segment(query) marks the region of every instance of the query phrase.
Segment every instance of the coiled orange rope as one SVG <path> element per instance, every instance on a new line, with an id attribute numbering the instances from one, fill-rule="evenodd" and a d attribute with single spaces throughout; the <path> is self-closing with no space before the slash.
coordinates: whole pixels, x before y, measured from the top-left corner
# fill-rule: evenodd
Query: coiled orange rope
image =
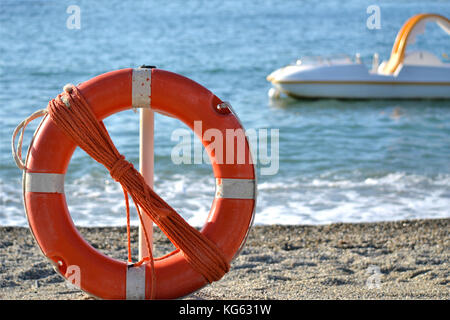
<path id="1" fill-rule="evenodd" d="M 49 102 L 47 109 L 48 114 L 58 127 L 62 130 L 79 146 L 94 159 L 104 165 L 109 171 L 114 180 L 121 184 L 124 192 L 127 211 L 128 259 L 131 263 L 128 195 L 130 195 L 136 206 L 139 218 L 144 229 L 145 238 L 149 256 L 134 264 L 135 267 L 149 261 L 152 271 L 152 287 L 154 288 L 155 278 L 153 265 L 154 261 L 147 233 L 143 224 L 141 210 L 152 219 L 155 224 L 162 230 L 177 249 L 181 251 L 186 259 L 195 270 L 204 276 L 208 282 L 217 281 L 229 270 L 229 263 L 223 254 L 214 243 L 197 230 L 192 227 L 146 184 L 143 177 L 125 157 L 119 153 L 112 141 L 103 123 L 97 120 L 92 110 L 79 90 L 74 86 L 66 87 L 65 91 Z"/>

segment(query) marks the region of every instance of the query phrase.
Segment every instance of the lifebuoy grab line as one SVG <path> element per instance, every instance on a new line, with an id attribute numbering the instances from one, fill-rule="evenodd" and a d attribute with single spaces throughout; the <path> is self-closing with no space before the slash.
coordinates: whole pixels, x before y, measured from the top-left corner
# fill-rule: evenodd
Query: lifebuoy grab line
<path id="1" fill-rule="evenodd" d="M 208 282 L 191 264 L 185 252 L 178 249 L 149 263 L 134 265 L 110 258 L 97 251 L 84 240 L 74 226 L 67 208 L 64 191 L 64 177 L 76 144 L 59 128 L 47 113 L 41 111 L 39 115 L 45 115 L 32 138 L 23 167 L 23 189 L 25 209 L 31 230 L 43 254 L 51 260 L 59 273 L 67 278 L 66 270 L 69 265 L 78 265 L 82 273 L 80 288 L 94 297 L 113 299 L 177 298 L 198 290 Z M 192 128 L 194 121 L 202 120 L 203 130 L 213 127 L 223 130 L 243 128 L 230 105 L 222 101 L 205 88 L 194 82 L 179 75 L 158 69 L 123 69 L 100 75 L 74 88 L 87 102 L 98 121 L 112 114 L 129 108 L 150 107 L 157 112 L 176 117 Z M 201 235 L 213 243 L 223 254 L 228 263 L 240 252 L 253 222 L 256 202 L 256 178 L 255 169 L 251 161 L 251 152 L 246 139 L 246 151 L 249 155 L 249 164 L 216 164 L 214 154 L 209 153 L 216 181 L 216 192 L 211 210 Z M 23 132 L 33 116 L 19 124 L 13 135 L 12 147 L 14 157 L 20 168 Z M 73 99 L 72 94 L 67 92 L 57 97 L 67 106 Z M 14 144 L 17 133 L 22 130 L 17 149 Z M 206 148 L 208 142 L 202 141 Z"/>

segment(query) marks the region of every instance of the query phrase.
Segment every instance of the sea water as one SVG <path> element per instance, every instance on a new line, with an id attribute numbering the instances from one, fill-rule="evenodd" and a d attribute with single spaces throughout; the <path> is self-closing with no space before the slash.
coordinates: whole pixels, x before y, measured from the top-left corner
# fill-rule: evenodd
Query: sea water
<path id="1" fill-rule="evenodd" d="M 104 72 L 147 64 L 178 73 L 195 80 L 232 105 L 246 129 L 279 130 L 278 167 L 274 174 L 262 175 L 258 165 L 258 196 L 255 224 L 319 224 L 335 222 L 363 222 L 406 219 L 450 217 L 450 102 L 426 100 L 295 100 L 291 99 L 269 100 L 267 93 L 271 86 L 264 78 L 272 71 L 305 56 L 361 53 L 362 62 L 370 66 L 373 53 L 378 52 L 382 61 L 388 59 L 397 31 L 410 16 L 423 12 L 436 12 L 450 17 L 450 3 L 446 1 L 286 1 L 24 1 L 0 0 L 0 124 L 1 132 L 0 225 L 27 226 L 22 197 L 21 174 L 11 156 L 10 138 L 16 125 L 35 110 L 46 107 L 49 100 L 55 97 L 66 83 L 80 83 Z M 179 121 L 157 114 L 155 121 L 155 190 L 193 225 L 200 226 L 204 223 L 214 196 L 215 181 L 209 164 L 174 164 L 170 153 L 179 142 L 171 138 L 174 130 L 188 128 Z M 125 207 L 121 187 L 109 177 L 108 171 L 77 148 L 70 164 L 65 183 L 67 201 L 74 223 L 83 226 L 125 225 Z M 139 115 L 130 110 L 107 118 L 105 123 L 118 149 L 138 167 L 139 143 Z M 416 46 L 439 55 L 450 52 L 450 40 L 437 26 L 429 26 L 425 35 L 419 38 Z M 366 8 L 377 4 L 380 13 L 378 28 L 369 28 L 367 21 L 372 13 Z M 39 121 L 35 121 L 26 132 L 25 141 L 29 141 Z M 138 221 L 134 214 L 133 223 Z"/>

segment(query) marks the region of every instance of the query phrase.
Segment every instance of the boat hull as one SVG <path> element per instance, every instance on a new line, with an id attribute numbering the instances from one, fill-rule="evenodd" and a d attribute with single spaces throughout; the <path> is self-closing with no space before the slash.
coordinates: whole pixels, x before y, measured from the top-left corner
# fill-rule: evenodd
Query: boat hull
<path id="1" fill-rule="evenodd" d="M 291 96 L 299 98 L 338 98 L 361 99 L 450 99 L 450 83 L 430 83 L 384 82 L 358 82 L 338 81 L 330 82 L 324 81 L 305 82 L 300 82 L 279 83 L 275 83 L 274 86 L 279 91 Z"/>

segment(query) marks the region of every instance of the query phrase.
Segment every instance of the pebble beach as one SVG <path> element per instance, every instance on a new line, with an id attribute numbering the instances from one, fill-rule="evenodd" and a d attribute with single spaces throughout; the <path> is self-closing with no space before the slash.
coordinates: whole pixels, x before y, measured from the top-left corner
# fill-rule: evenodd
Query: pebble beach
<path id="1" fill-rule="evenodd" d="M 189 299 L 272 299 L 279 300 L 320 299 L 450 299 L 450 287 L 449 251 L 450 243 L 450 219 L 430 219 L 387 222 L 347 224 L 343 223 L 316 226 L 288 225 L 254 226 L 240 255 L 232 262 L 230 272 L 220 280 L 184 298 Z M 93 298 L 78 289 L 68 286 L 42 254 L 29 229 L 25 227 L 0 227 L 0 300 L 16 300 L 81 300 Z M 78 228 L 83 237 L 95 248 L 112 257 L 127 260 L 126 227 L 99 227 L 95 228 Z M 173 250 L 173 246 L 158 229 L 154 229 L 155 256 L 159 256 Z M 137 256 L 138 229 L 132 228 L 133 253 Z"/>

